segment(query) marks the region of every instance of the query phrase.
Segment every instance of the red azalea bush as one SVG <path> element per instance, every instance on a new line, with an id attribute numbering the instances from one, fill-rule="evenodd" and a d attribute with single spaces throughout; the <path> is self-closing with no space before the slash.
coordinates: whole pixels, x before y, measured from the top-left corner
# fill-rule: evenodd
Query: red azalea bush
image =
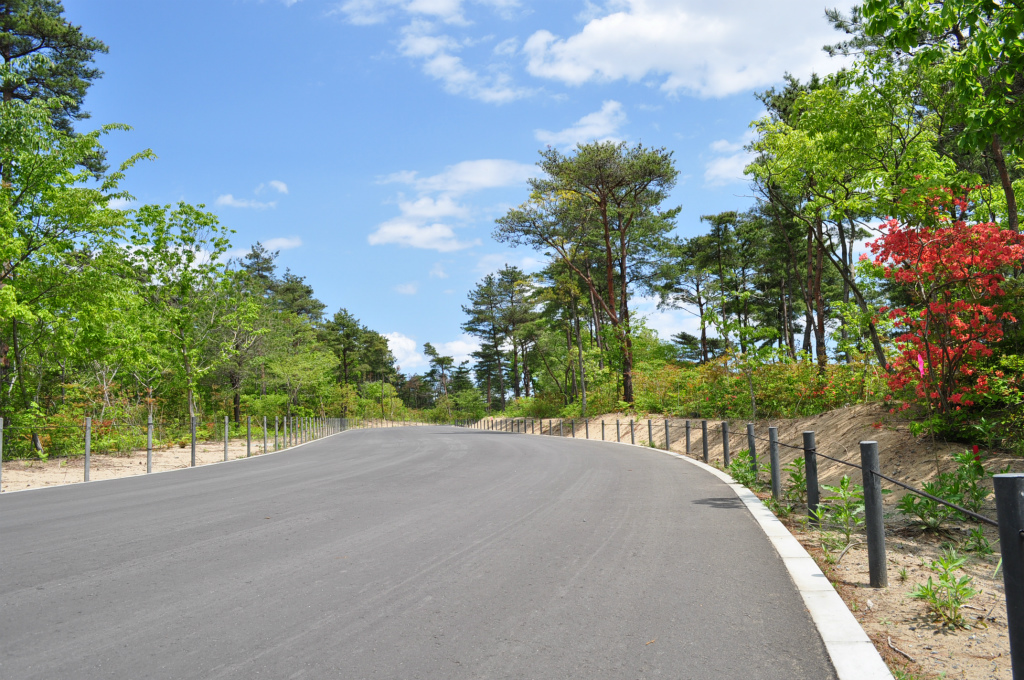
<path id="1" fill-rule="evenodd" d="M 882 236 L 868 245 L 887 278 L 901 285 L 914 302 L 913 307 L 884 309 L 902 332 L 895 338 L 899 351 L 890 364 L 889 386 L 893 393 L 909 388 L 941 413 L 973 404 L 977 396 L 989 391 L 989 376 L 978 369 L 979 360 L 992 354 L 992 346 L 1003 337 L 1003 321 L 1016 321 L 1011 314 L 1000 309 L 1005 272 L 1024 259 L 1024 236 L 993 223 L 970 224 L 963 218 L 971 210 L 966 198 L 955 197 L 949 189 L 928 201 L 934 224 L 914 226 L 891 220 L 882 226 Z"/>

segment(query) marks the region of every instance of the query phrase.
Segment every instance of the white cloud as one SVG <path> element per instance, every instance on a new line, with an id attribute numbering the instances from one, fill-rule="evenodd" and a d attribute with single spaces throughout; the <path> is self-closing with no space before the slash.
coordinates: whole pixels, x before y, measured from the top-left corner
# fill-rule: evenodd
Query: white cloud
<path id="1" fill-rule="evenodd" d="M 751 162 L 751 156 L 745 152 L 740 152 L 729 156 L 713 159 L 706 164 L 704 176 L 706 185 L 711 186 L 720 186 L 748 181 L 743 172 L 745 167 Z"/>
<path id="2" fill-rule="evenodd" d="M 385 22 L 393 15 L 401 13 L 413 16 L 427 17 L 453 24 L 466 24 L 463 0 L 346 0 L 329 13 L 344 15 L 351 24 L 366 25 Z M 490 6 L 503 16 L 508 16 L 509 11 L 519 6 L 518 0 L 475 0 L 475 4 Z"/>
<path id="3" fill-rule="evenodd" d="M 478 245 L 481 240 L 464 241 L 457 237 L 453 226 L 441 220 L 468 221 L 472 216 L 472 210 L 456 200 L 467 193 L 522 184 L 536 172 L 534 167 L 506 160 L 493 159 L 464 161 L 448 167 L 437 175 L 420 178 L 416 171 L 400 171 L 379 179 L 379 183 L 401 183 L 412 187 L 419 195 L 416 199 L 407 200 L 400 196 L 398 200 L 400 215 L 380 224 L 368 238 L 370 245 L 389 244 L 448 252 L 452 252 Z"/>
<path id="4" fill-rule="evenodd" d="M 504 104 L 532 94 L 529 90 L 513 86 L 509 76 L 499 70 L 484 75 L 465 65 L 462 58 L 453 54 L 463 46 L 451 36 L 434 34 L 434 24 L 417 18 L 402 29 L 402 38 L 399 44 L 399 52 L 404 56 L 422 61 L 422 69 L 425 74 L 442 82 L 445 90 L 451 94 L 462 95 L 488 103 Z"/>
<path id="5" fill-rule="evenodd" d="M 459 240 L 450 226 L 440 223 L 424 224 L 417 220 L 401 216 L 380 224 L 376 230 L 368 236 L 368 242 L 372 245 L 392 244 L 407 247 L 436 250 L 440 252 L 451 252 L 467 248 L 479 244 L 479 240 L 468 242 Z"/>
<path id="6" fill-rule="evenodd" d="M 283 182 L 278 180 L 271 180 L 265 183 L 261 183 L 254 191 L 254 193 L 259 194 L 265 189 L 269 188 L 281 194 L 288 194 L 289 192 L 287 185 Z"/>
<path id="7" fill-rule="evenodd" d="M 509 38 L 498 43 L 493 49 L 493 54 L 501 56 L 513 56 L 519 51 L 519 41 L 515 38 Z"/>
<path id="8" fill-rule="evenodd" d="M 709 145 L 711 151 L 718 154 L 727 154 L 713 158 L 705 164 L 704 180 L 707 186 L 720 186 L 736 183 L 745 183 L 750 180 L 744 174 L 744 168 L 754 160 L 755 154 L 744 149 L 752 140 L 754 136 L 753 131 L 748 130 L 739 141 L 733 142 L 724 139 L 713 142 Z"/>
<path id="9" fill-rule="evenodd" d="M 452 356 L 456 365 L 467 360 L 472 361 L 471 353 L 480 349 L 480 344 L 478 340 L 466 334 L 462 334 L 460 339 L 448 342 L 436 343 L 435 347 L 442 356 Z"/>
<path id="10" fill-rule="evenodd" d="M 619 141 L 615 136 L 620 128 L 627 120 L 622 104 L 613 100 L 604 101 L 600 110 L 586 115 L 564 130 L 553 132 L 545 130 L 535 130 L 535 137 L 542 143 L 553 146 L 573 146 L 578 143 L 583 143 L 591 141 Z"/>
<path id="11" fill-rule="evenodd" d="M 262 242 L 265 248 L 270 251 L 287 250 L 297 248 L 303 245 L 301 238 L 297 237 L 275 237 Z"/>
<path id="12" fill-rule="evenodd" d="M 442 173 L 419 179 L 417 171 L 400 171 L 382 178 L 380 183 L 404 183 L 412 186 L 421 193 L 440 193 L 450 196 L 455 196 L 479 190 L 519 185 L 538 174 L 536 166 L 500 159 L 483 159 L 479 160 L 465 161 L 447 167 Z"/>
<path id="13" fill-rule="evenodd" d="M 417 293 L 418 289 L 418 284 L 415 282 L 409 282 L 411 283 L 399 284 L 394 286 L 394 290 L 399 293 L 405 295 L 413 295 Z"/>
<path id="14" fill-rule="evenodd" d="M 445 270 L 443 264 L 440 262 L 436 262 L 432 268 L 429 273 L 430 278 L 436 278 L 443 279 L 450 278 L 448 274 Z"/>
<path id="15" fill-rule="evenodd" d="M 835 71 L 844 62 L 827 58 L 820 46 L 836 40 L 834 32 L 824 18 L 822 6 L 811 0 L 797 0 L 782 7 L 778 3 L 731 0 L 709 3 L 698 0 L 615 0 L 602 9 L 590 8 L 589 19 L 579 32 L 564 39 L 546 30 L 536 31 L 524 44 L 523 51 L 528 57 L 527 71 L 534 76 L 556 80 L 574 86 L 590 81 L 642 81 L 655 78 L 666 94 L 690 93 L 705 97 L 722 97 L 775 83 L 786 70 L 804 78 L 813 71 L 820 73 Z"/>
<path id="16" fill-rule="evenodd" d="M 446 217 L 457 217 L 462 218 L 468 216 L 468 209 L 464 206 L 460 205 L 449 195 L 443 195 L 437 198 L 427 196 L 421 197 L 413 201 L 399 201 L 399 206 L 402 214 L 408 217 L 428 219 L 438 219 Z"/>
<path id="17" fill-rule="evenodd" d="M 215 205 L 237 208 L 242 208 L 257 209 L 261 210 L 276 207 L 276 202 L 272 201 L 268 202 L 261 202 L 253 200 L 236 198 L 231 194 L 224 194 L 219 196 L 215 201 Z"/>
<path id="18" fill-rule="evenodd" d="M 388 342 L 389 348 L 394 356 L 400 368 L 406 371 L 415 370 L 429 365 L 426 359 L 418 350 L 418 346 L 415 340 L 399 332 L 384 333 L 384 336 Z"/>
<path id="19" fill-rule="evenodd" d="M 126 210 L 131 209 L 133 201 L 123 198 L 115 198 L 108 200 L 107 207 L 114 210 Z"/>
<path id="20" fill-rule="evenodd" d="M 491 274 L 495 273 L 504 267 L 510 265 L 518 267 L 527 273 L 534 273 L 546 266 L 547 261 L 528 255 L 520 255 L 511 257 L 507 254 L 488 254 L 479 258 L 475 270 L 482 275 Z"/>
<path id="21" fill-rule="evenodd" d="M 408 372 L 422 371 L 428 368 L 430 361 L 418 350 L 421 346 L 415 339 L 399 332 L 384 333 L 391 351 L 402 370 Z M 452 356 L 456 365 L 467 360 L 472 361 L 471 353 L 478 350 L 480 346 L 477 340 L 466 334 L 462 334 L 458 339 L 446 342 L 432 343 L 442 356 Z"/>

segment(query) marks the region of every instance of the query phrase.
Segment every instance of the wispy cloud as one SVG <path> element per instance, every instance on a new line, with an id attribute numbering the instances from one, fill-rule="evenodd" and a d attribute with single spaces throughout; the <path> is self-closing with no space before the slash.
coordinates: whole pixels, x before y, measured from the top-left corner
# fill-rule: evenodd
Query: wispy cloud
<path id="1" fill-rule="evenodd" d="M 394 286 L 394 290 L 399 293 L 405 295 L 415 295 L 418 291 L 418 284 L 415 282 L 408 283 L 400 284 Z"/>
<path id="2" fill-rule="evenodd" d="M 255 190 L 254 193 L 259 194 L 266 189 L 273 190 L 281 194 L 288 194 L 289 192 L 288 186 L 284 182 L 277 180 L 271 180 L 265 183 L 261 183 Z"/>
<path id="3" fill-rule="evenodd" d="M 278 203 L 275 201 L 260 201 L 253 199 L 239 198 L 230 193 L 219 195 L 215 201 L 215 205 L 235 208 L 265 210 L 275 208 Z M 289 193 L 288 186 L 282 181 L 274 179 L 260 184 L 253 190 L 253 194 L 257 196 L 266 191 L 273 191 L 279 194 L 285 195 Z"/>
<path id="4" fill-rule="evenodd" d="M 443 264 L 440 262 L 436 262 L 433 266 L 428 275 L 432 278 L 446 279 L 449 278 L 449 274 L 445 270 Z"/>
<path id="5" fill-rule="evenodd" d="M 405 170 L 390 174 L 380 179 L 380 183 L 405 183 L 424 193 L 441 193 L 448 196 L 458 196 L 472 191 L 518 185 L 539 174 L 536 166 L 500 159 L 481 159 L 461 162 L 447 167 L 442 173 L 420 178 L 418 172 Z"/>
<path id="6" fill-rule="evenodd" d="M 388 244 L 447 252 L 465 249 L 480 244 L 480 239 L 464 240 L 457 237 L 453 224 L 464 223 L 472 218 L 472 210 L 458 200 L 467 194 L 478 191 L 522 184 L 537 172 L 535 167 L 507 160 L 495 159 L 484 159 L 457 163 L 434 175 L 422 177 L 415 171 L 402 171 L 391 174 L 378 180 L 382 184 L 395 183 L 404 184 L 417 192 L 418 196 L 411 200 L 400 196 L 398 200 L 400 215 L 382 223 L 367 237 L 371 246 Z"/>
<path id="7" fill-rule="evenodd" d="M 268 202 L 262 202 L 254 200 L 237 198 L 230 194 L 224 194 L 217 197 L 215 201 L 215 205 L 236 208 L 255 209 L 262 210 L 276 207 L 276 202 L 272 201 Z"/>
<path id="8" fill-rule="evenodd" d="M 441 82 L 445 90 L 451 94 L 462 95 L 488 103 L 503 104 L 531 95 L 531 90 L 513 85 L 510 76 L 499 69 L 484 74 L 466 65 L 461 57 L 454 55 L 463 48 L 463 43 L 448 35 L 436 33 L 435 24 L 418 18 L 402 29 L 402 36 L 398 48 L 402 56 L 421 61 L 421 68 L 425 74 Z"/>
<path id="9" fill-rule="evenodd" d="M 270 251 L 285 250 L 295 249 L 303 245 L 302 239 L 298 237 L 274 237 L 262 242 L 265 248 Z"/>
<path id="10" fill-rule="evenodd" d="M 744 149 L 753 139 L 753 131 L 748 130 L 738 141 L 731 141 L 723 139 L 712 142 L 708 147 L 716 156 L 705 163 L 704 181 L 707 186 L 721 186 L 737 183 L 745 183 L 749 181 L 744 174 L 744 168 L 753 161 L 755 154 Z"/>
<path id="11" fill-rule="evenodd" d="M 554 132 L 539 129 L 535 131 L 535 138 L 547 145 L 564 147 L 591 141 L 619 141 L 616 136 L 620 127 L 628 121 L 621 102 L 611 100 L 603 102 L 601 109 L 597 111 L 584 116 L 570 126 L 560 131 Z"/>

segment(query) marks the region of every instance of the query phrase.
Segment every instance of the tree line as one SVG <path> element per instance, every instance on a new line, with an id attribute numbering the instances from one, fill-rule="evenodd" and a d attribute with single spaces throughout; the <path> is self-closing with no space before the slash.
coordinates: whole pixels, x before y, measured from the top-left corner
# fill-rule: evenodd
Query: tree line
<path id="1" fill-rule="evenodd" d="M 701 218 L 701 225 L 680 225 L 679 208 L 665 205 L 678 175 L 671 150 L 611 142 L 580 144 L 571 153 L 543 149 L 526 200 L 497 220 L 494 238 L 545 254 L 545 267 L 530 276 L 511 266 L 481 280 L 469 295 L 464 329 L 480 340 L 473 371 L 490 407 L 520 409 L 577 414 L 637 404 L 637 379 L 649 389 L 669 367 L 686 369 L 676 377 L 702 370 L 729 374 L 749 386 L 749 415 L 757 413 L 756 382 L 765 367 L 811 363 L 824 386 L 838 369 L 873 375 L 886 400 L 901 408 L 916 403 L 938 428 L 961 433 L 983 412 L 997 413 L 1007 431 L 1024 432 L 1020 419 L 1024 305 L 1018 199 L 1024 187 L 1024 68 L 1023 11 L 1011 4 L 985 5 L 966 0 L 936 4 L 873 0 L 847 14 L 830 10 L 826 17 L 844 37 L 825 51 L 855 57 L 851 65 L 830 76 L 802 80 L 785 73 L 783 86 L 756 93 L 768 114 L 752 123 L 751 160 L 745 171 L 754 195 L 751 203 Z M 638 296 L 657 299 L 663 308 L 684 308 L 694 315 L 699 331 L 659 340 L 632 311 Z M 856 398 L 873 398 L 866 377 Z M 681 227 L 700 227 L 697 236 L 679 237 Z M 964 266 L 950 267 L 941 252 Z"/>

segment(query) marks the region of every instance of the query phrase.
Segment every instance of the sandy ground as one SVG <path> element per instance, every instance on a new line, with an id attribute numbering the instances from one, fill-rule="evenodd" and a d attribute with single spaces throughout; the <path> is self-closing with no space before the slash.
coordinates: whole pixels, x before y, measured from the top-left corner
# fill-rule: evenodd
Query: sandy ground
<path id="1" fill-rule="evenodd" d="M 45 460 L 25 460 L 3 461 L 2 491 L 5 492 L 80 482 L 84 481 L 84 457 Z M 146 450 L 140 450 L 124 456 L 104 455 L 91 455 L 90 460 L 90 481 L 146 474 Z M 191 448 L 174 446 L 153 450 L 153 472 L 189 467 L 191 460 Z M 224 461 L 224 447 L 222 441 L 214 442 L 197 442 L 196 465 L 202 465 Z M 246 457 L 246 444 L 244 440 L 229 441 L 228 459 L 242 458 Z M 263 442 L 252 442 L 251 455 L 263 454 Z M 273 451 L 273 442 L 269 441 L 269 450 Z"/>

